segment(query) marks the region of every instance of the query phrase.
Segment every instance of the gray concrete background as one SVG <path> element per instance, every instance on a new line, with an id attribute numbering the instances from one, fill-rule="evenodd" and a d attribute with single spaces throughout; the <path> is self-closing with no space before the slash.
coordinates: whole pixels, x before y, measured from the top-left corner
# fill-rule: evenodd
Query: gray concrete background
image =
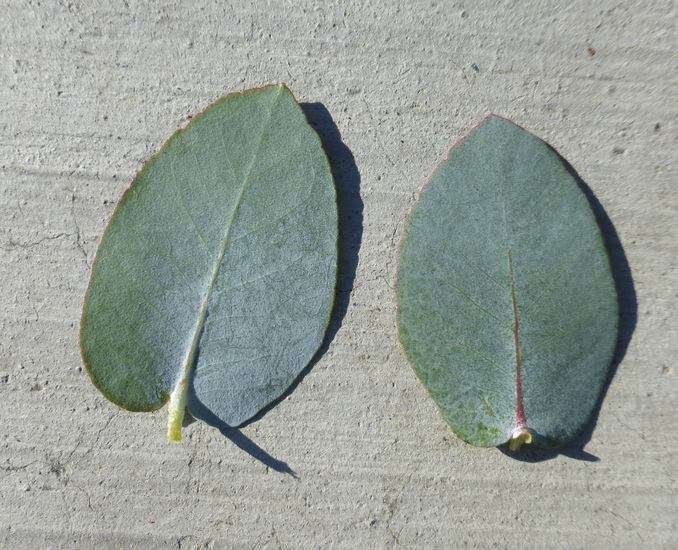
<path id="1" fill-rule="evenodd" d="M 41 1 L 0 0 L 0 482 L 0 548 L 539 548 L 674 548 L 678 546 L 676 377 L 678 274 L 676 161 L 678 157 L 677 7 L 673 0 L 573 2 L 520 1 L 300 2 Z M 118 409 L 95 390 L 83 368 L 78 345 L 79 314 L 96 246 L 118 199 L 146 159 L 194 114 L 226 93 L 282 81 L 289 85 L 328 144 L 337 174 L 344 232 L 340 306 L 325 353 L 284 400 L 241 431 L 224 434 L 197 422 L 184 430 L 184 444 L 172 447 L 165 442 L 166 413 L 136 414 Z M 476 449 L 455 438 L 407 363 L 396 337 L 393 291 L 396 248 L 405 217 L 419 189 L 453 144 L 491 111 L 507 117 L 549 142 L 571 163 L 601 203 L 619 237 L 633 280 L 624 295 L 626 345 L 593 430 L 559 454 L 527 449 L 517 460 L 496 449 Z"/>

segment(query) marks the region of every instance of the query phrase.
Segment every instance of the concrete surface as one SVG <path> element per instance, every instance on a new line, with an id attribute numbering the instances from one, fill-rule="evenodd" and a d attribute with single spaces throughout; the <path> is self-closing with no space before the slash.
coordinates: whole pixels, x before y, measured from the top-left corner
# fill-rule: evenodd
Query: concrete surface
<path id="1" fill-rule="evenodd" d="M 673 548 L 678 547 L 676 373 L 678 286 L 678 191 L 675 172 L 678 158 L 677 7 L 673 0 L 573 2 L 523 1 L 298 2 L 140 1 L 0 1 L 0 447 L 0 548 L 49 548 Z M 120 410 L 95 390 L 83 368 L 78 347 L 79 314 L 95 249 L 117 201 L 145 160 L 194 114 L 224 94 L 282 80 L 290 86 L 326 142 L 336 172 L 342 210 L 342 259 L 339 304 L 326 350 L 286 398 L 240 431 L 221 432 L 198 423 L 185 428 L 182 446 L 165 443 L 165 411 L 140 415 Z M 396 336 L 393 291 L 396 247 L 405 217 L 420 187 L 453 144 L 490 111 L 503 115 L 548 141 L 573 165 L 609 216 L 607 231 L 621 287 L 624 331 L 614 376 L 593 429 L 559 454 L 529 449 L 514 458 L 502 450 L 474 448 L 456 439 L 406 362 Z"/>

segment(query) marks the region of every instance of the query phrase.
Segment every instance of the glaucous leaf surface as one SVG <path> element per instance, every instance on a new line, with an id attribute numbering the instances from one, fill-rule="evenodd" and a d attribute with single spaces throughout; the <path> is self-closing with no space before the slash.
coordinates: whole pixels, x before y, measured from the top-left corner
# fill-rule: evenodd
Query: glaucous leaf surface
<path id="1" fill-rule="evenodd" d="M 468 442 L 480 446 L 495 446 L 510 441 L 513 450 L 527 440 L 548 448 L 561 446 L 577 436 L 590 419 L 604 385 L 617 341 L 618 301 L 606 249 L 589 203 L 558 155 L 541 140 L 507 120 L 491 115 L 455 146 L 424 187 L 407 220 L 399 251 L 397 293 L 399 333 L 406 355 L 455 433 Z"/>
<path id="2" fill-rule="evenodd" d="M 307 365 L 323 341 L 333 305 L 337 262 L 337 221 L 336 194 L 329 164 L 316 132 L 308 125 L 302 110 L 284 84 L 225 96 L 172 136 L 156 156 L 146 164 L 121 199 L 98 248 L 81 320 L 81 344 L 84 361 L 95 385 L 112 401 L 128 410 L 147 411 L 160 407 L 170 399 L 170 440 L 180 439 L 179 429 L 185 406 L 193 416 L 215 426 L 238 426 L 281 395 Z"/>

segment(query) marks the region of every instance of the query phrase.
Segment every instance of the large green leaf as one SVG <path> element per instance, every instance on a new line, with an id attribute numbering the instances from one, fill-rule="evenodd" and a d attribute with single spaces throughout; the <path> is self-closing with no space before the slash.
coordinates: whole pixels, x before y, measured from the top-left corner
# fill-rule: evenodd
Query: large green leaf
<path id="1" fill-rule="evenodd" d="M 158 408 L 170 400 L 170 440 L 180 440 L 181 421 L 186 405 L 193 416 L 215 426 L 240 425 L 281 395 L 293 382 L 321 345 L 330 319 L 336 280 L 337 246 L 336 194 L 329 164 L 318 138 L 286 85 L 278 85 L 227 96 L 216 102 L 174 135 L 144 167 L 120 201 L 99 246 L 82 315 L 81 342 L 84 361 L 96 386 L 112 401 L 129 410 L 146 411 Z"/>
<path id="2" fill-rule="evenodd" d="M 399 333 L 408 359 L 456 434 L 470 443 L 481 446 L 496 446 L 510 440 L 513 450 L 527 440 L 548 448 L 561 446 L 574 438 L 589 421 L 604 385 L 617 340 L 618 310 L 616 291 L 602 237 L 588 201 L 558 155 L 542 141 L 507 120 L 491 115 L 455 146 L 427 183 L 407 220 L 399 252 L 397 293 Z"/>

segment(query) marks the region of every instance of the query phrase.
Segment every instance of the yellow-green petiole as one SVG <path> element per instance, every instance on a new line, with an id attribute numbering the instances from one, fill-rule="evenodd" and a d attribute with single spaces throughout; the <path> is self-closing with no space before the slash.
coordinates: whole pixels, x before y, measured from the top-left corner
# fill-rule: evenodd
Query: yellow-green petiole
<path id="1" fill-rule="evenodd" d="M 181 430 L 185 412 L 187 396 L 188 381 L 188 377 L 185 377 L 178 382 L 170 397 L 168 405 L 168 411 L 169 415 L 168 422 L 168 442 L 173 443 L 180 443 L 182 439 L 181 434 Z"/>

